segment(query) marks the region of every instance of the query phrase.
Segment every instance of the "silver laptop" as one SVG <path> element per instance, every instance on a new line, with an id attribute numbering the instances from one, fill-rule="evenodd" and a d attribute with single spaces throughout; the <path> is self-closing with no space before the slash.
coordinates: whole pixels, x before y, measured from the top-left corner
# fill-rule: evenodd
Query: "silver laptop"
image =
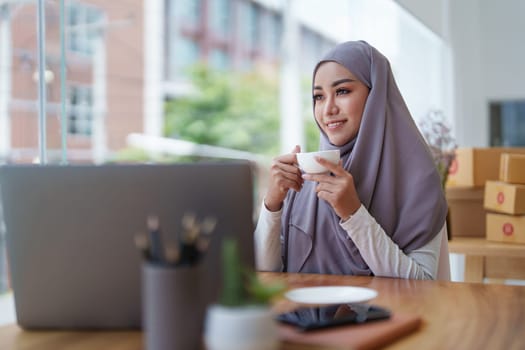
<path id="1" fill-rule="evenodd" d="M 217 298 L 220 285 L 220 240 L 226 236 L 234 236 L 240 244 L 243 261 L 253 268 L 253 196 L 252 167 L 248 162 L 161 165 L 46 166 L 0 166 L 0 190 L 7 237 L 9 262 L 18 324 L 25 328 L 99 328 L 141 328 L 141 255 L 134 244 L 134 235 L 147 231 L 147 215 L 158 215 L 164 242 L 176 241 L 181 229 L 182 216 L 191 211 L 199 218 L 214 216 L 217 220 L 210 246 L 202 263 L 206 265 L 206 282 L 210 300 Z"/>

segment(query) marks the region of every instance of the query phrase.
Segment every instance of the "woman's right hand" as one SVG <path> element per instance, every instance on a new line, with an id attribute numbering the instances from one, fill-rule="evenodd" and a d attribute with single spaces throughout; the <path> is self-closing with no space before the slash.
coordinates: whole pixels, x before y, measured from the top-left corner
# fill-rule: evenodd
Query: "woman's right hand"
<path id="1" fill-rule="evenodd" d="M 297 165 L 296 153 L 301 151 L 300 146 L 296 145 L 292 151 L 292 153 L 282 155 L 273 159 L 270 171 L 270 179 L 268 189 L 265 198 L 264 203 L 267 209 L 271 211 L 278 211 L 282 206 L 284 200 L 289 189 L 299 192 L 302 187 L 303 181 L 301 172 Z"/>

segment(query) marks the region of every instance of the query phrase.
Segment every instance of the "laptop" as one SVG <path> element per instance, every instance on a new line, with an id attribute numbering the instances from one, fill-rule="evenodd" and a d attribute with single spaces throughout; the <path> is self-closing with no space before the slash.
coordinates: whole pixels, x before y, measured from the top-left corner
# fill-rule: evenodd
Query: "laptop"
<path id="1" fill-rule="evenodd" d="M 237 238 L 244 264 L 253 268 L 253 192 L 252 165 L 247 162 L 207 162 L 164 165 L 86 165 L 64 166 L 8 165 L 0 167 L 0 192 L 7 237 L 8 257 L 18 325 L 27 329 L 132 329 L 141 327 L 141 265 L 144 260 L 135 245 L 134 238 L 137 233 L 147 233 L 147 215 L 154 215 L 158 217 L 164 242 L 177 242 L 177 235 L 182 229 L 182 219 L 185 213 L 193 213 L 198 218 L 215 217 L 217 223 L 211 235 L 211 242 L 203 260 L 208 297 L 211 302 L 218 297 L 221 281 L 220 261 L 221 241 L 226 236 Z"/>

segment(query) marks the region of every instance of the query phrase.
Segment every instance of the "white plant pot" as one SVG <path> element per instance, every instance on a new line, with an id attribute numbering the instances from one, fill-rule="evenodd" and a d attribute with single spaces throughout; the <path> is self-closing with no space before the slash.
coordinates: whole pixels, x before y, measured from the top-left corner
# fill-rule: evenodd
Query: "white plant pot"
<path id="1" fill-rule="evenodd" d="M 205 327 L 205 342 L 207 350 L 273 350 L 279 348 L 279 343 L 277 331 L 277 325 L 273 315 L 269 307 L 262 306 L 227 307 L 219 305 L 211 305 L 207 311 Z"/>

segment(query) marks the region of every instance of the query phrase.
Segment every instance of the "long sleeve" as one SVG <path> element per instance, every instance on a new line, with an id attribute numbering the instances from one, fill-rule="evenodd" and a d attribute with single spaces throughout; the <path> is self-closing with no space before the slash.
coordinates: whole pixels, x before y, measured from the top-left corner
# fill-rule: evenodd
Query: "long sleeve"
<path id="1" fill-rule="evenodd" d="M 365 261 L 376 276 L 382 276 L 415 279 L 435 279 L 437 274 L 438 262 L 440 251 L 440 244 L 446 225 L 429 243 L 418 249 L 406 254 L 387 236 L 381 227 L 362 205 L 352 218 L 341 224 L 358 248 Z M 281 211 L 275 212 L 268 211 L 263 203 L 255 232 L 255 243 L 256 265 L 257 269 L 263 271 L 280 271 L 282 267 L 280 233 Z"/>
<path id="2" fill-rule="evenodd" d="M 254 237 L 256 264 L 256 269 L 263 271 L 281 271 L 282 267 L 281 254 L 280 227 L 282 210 L 275 212 L 269 211 L 263 203 L 261 207 L 259 218 L 255 230 Z"/>
<path id="3" fill-rule="evenodd" d="M 397 277 L 411 279 L 436 279 L 439 259 L 442 236 L 447 228 L 445 224 L 438 234 L 429 242 L 422 247 L 406 254 L 395 244 L 376 221 L 369 213 L 364 206 L 361 206 L 355 214 L 350 219 L 345 222 L 340 223 L 359 250 L 361 255 L 376 276 Z"/>

